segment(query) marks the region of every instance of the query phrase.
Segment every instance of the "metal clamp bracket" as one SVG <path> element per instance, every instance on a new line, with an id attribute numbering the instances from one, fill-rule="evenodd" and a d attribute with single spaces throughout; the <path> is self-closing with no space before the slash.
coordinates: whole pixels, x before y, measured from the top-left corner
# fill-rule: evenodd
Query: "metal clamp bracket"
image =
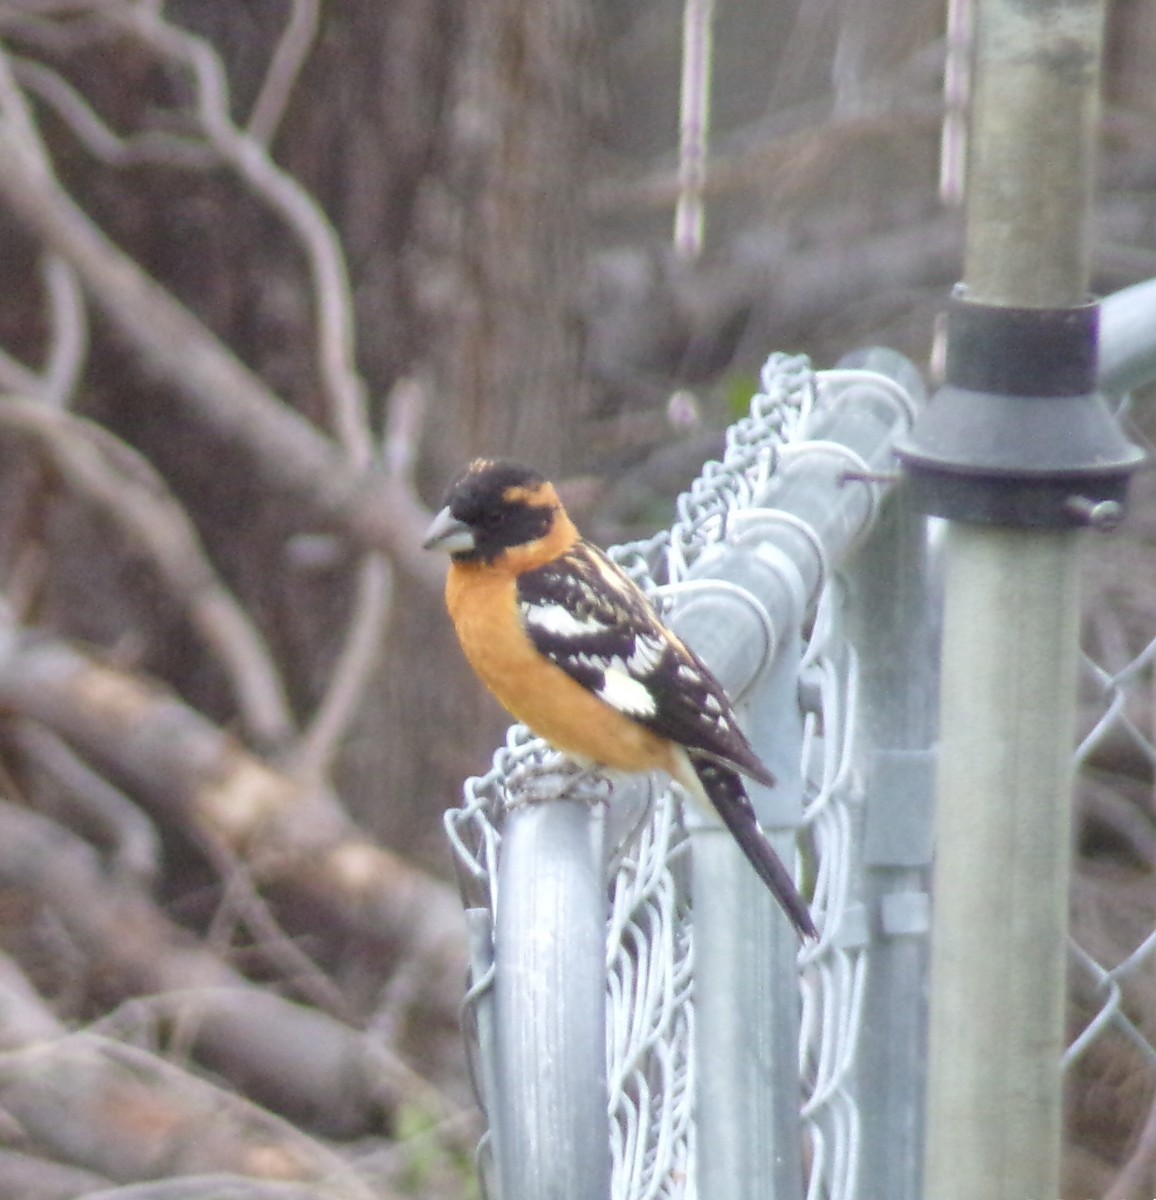
<path id="1" fill-rule="evenodd" d="M 1112 526 L 1122 518 L 1128 476 L 1143 462 L 1143 453 L 1125 437 L 1102 396 L 1096 392 L 1099 310 L 1097 303 L 1059 309 L 1012 308 L 971 302 L 958 287 L 948 314 L 946 382 L 917 421 L 912 434 L 896 446 L 916 504 L 930 514 L 955 520 L 1023 527 Z"/>

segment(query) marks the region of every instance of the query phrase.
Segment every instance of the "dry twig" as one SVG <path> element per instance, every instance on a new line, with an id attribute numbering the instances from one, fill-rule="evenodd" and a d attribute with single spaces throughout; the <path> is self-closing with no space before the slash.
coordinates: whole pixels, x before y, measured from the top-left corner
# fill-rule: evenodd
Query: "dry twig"
<path id="1" fill-rule="evenodd" d="M 150 1053 L 93 1033 L 71 1033 L 57 1020 L 20 969 L 8 958 L 0 957 L 0 1101 L 8 1121 L 18 1123 L 26 1150 L 53 1157 L 56 1171 L 93 1172 L 122 1182 L 167 1173 L 230 1171 L 255 1179 L 333 1181 L 345 1188 L 334 1193 L 355 1200 L 369 1200 L 368 1193 L 343 1161 L 320 1144 L 254 1104 L 210 1084 Z M 0 1157 L 0 1181 L 10 1181 L 9 1166 L 28 1172 L 29 1162 L 7 1163 Z M 53 838 L 47 822 L 38 835 Z"/>
<path id="2" fill-rule="evenodd" d="M 0 428 L 33 437 L 67 483 L 116 522 L 136 549 L 143 551 L 176 602 L 186 608 L 193 625 L 224 670 L 232 686 L 244 725 L 262 747 L 285 746 L 293 732 L 293 720 L 280 676 L 262 636 L 214 569 L 189 518 L 159 475 L 139 453 L 94 423 L 17 397 L 0 397 Z"/>
<path id="3" fill-rule="evenodd" d="M 318 0 L 293 0 L 289 18 L 277 45 L 264 81 L 247 123 L 247 131 L 258 142 L 267 145 L 271 142 L 287 107 L 300 72 L 316 38 L 320 6 Z"/>
<path id="4" fill-rule="evenodd" d="M 244 1091 L 265 1103 L 338 1136 L 360 1135 L 380 1126 L 382 1112 L 397 1107 L 414 1077 L 387 1047 L 320 1011 L 287 1000 L 271 991 L 254 985 L 186 933 L 168 922 L 137 888 L 107 880 L 88 845 L 45 818 L 0 801 L 0 882 L 51 910 L 89 956 L 106 993 L 144 997 L 148 1012 L 189 1029 L 198 1056 Z"/>
<path id="5" fill-rule="evenodd" d="M 10 721 L 10 734 L 21 754 L 52 777 L 63 794 L 61 806 L 74 824 L 85 830 L 92 829 L 99 844 L 111 845 L 111 860 L 114 872 L 148 889 L 158 879 L 161 867 L 161 845 L 155 826 L 129 797 L 81 760 L 63 741 L 42 725 L 25 721 Z"/>
<path id="6" fill-rule="evenodd" d="M 363 836 L 331 795 L 280 773 L 174 697 L 46 637 L 9 631 L 0 641 L 0 704 L 49 726 L 89 760 L 111 769 L 149 809 L 181 822 L 198 840 L 226 845 L 248 862 L 258 880 L 287 890 L 322 906 L 328 917 L 387 951 L 392 967 L 413 963 L 419 983 L 414 990 L 414 1006 L 425 1021 L 446 1030 L 457 1029 L 457 1004 L 466 963 L 461 908 L 454 891 Z"/>
<path id="7" fill-rule="evenodd" d="M 440 581 L 440 573 L 420 549 L 420 536 L 429 516 L 410 487 L 370 469 L 361 426 L 361 396 L 348 351 L 345 276 L 326 251 L 332 228 L 310 220 L 311 209 L 298 190 L 276 185 L 283 204 L 308 226 L 315 270 L 324 286 L 326 322 L 322 360 L 332 392 L 341 398 L 339 420 L 348 427 L 349 445 L 358 447 L 359 466 L 353 466 L 332 442 L 286 405 L 191 313 L 112 242 L 67 193 L 57 178 L 5 55 L 0 52 L 0 151 L 7 167 L 0 175 L 0 194 L 23 225 L 66 263 L 151 372 L 163 378 L 220 436 L 247 449 L 269 486 L 305 501 L 314 517 L 343 529 L 360 543 L 389 553 L 408 574 L 432 587 Z M 258 177 L 268 156 L 254 139 L 243 139 L 238 154 Z"/>

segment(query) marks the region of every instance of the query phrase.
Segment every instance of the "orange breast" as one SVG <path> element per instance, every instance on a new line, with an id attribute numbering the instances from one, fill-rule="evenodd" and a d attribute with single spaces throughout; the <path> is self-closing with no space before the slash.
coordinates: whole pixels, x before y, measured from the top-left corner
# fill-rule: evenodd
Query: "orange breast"
<path id="1" fill-rule="evenodd" d="M 658 769 L 670 772 L 673 765 L 669 744 L 631 718 L 625 717 L 538 654 L 521 625 L 518 615 L 515 578 L 510 573 L 464 564 L 452 564 L 447 581 L 446 600 L 461 646 L 476 673 L 509 713 L 557 749 L 576 758 L 623 771 L 642 772 Z M 495 612 L 504 614 L 503 621 L 493 621 Z"/>

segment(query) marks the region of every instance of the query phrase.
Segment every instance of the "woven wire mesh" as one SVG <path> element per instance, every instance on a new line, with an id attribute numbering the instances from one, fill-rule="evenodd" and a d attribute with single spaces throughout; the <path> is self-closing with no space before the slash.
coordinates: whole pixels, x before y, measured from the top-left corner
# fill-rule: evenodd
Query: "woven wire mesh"
<path id="1" fill-rule="evenodd" d="M 1094 572 L 1128 578 L 1128 586 L 1110 597 L 1096 596 L 1089 618 L 1089 650 L 1082 663 L 1081 713 L 1085 732 L 1076 753 L 1082 837 L 1074 884 L 1070 953 L 1069 1043 L 1064 1059 L 1068 1095 L 1068 1178 L 1120 1197 L 1152 1194 L 1156 1184 L 1156 894 L 1151 875 L 1156 862 L 1156 805 L 1152 789 L 1156 775 L 1156 739 L 1153 732 L 1156 638 L 1145 641 L 1152 628 L 1151 575 L 1135 558 L 1135 546 L 1124 539 L 1114 565 L 1097 560 Z M 1093 1181 L 1095 1164 L 1103 1165 L 1102 1178 Z M 1101 584 L 1090 580 L 1093 595 Z"/>
<path id="2" fill-rule="evenodd" d="M 683 861 L 689 847 L 676 793 L 664 789 L 650 805 L 649 816 L 615 858 L 607 922 L 607 1043 L 613 1198 L 620 1200 L 666 1197 L 688 1200 L 695 1196 L 693 1001 L 694 933 Z M 864 964 L 862 945 L 838 936 L 850 898 L 857 796 L 852 767 L 855 713 L 856 658 L 841 629 L 837 578 L 820 597 L 798 672 L 805 713 L 802 763 L 806 800 L 803 839 L 816 876 L 812 906 L 821 917 L 824 938 L 801 955 L 802 1032 L 799 1064 L 813 1160 L 806 1195 L 836 1200 L 852 1196 L 858 1159 L 859 1117 L 849 1080 L 859 1033 Z M 729 429 L 723 462 L 710 463 L 677 505 L 678 518 L 670 531 L 611 550 L 611 556 L 662 606 L 677 593 L 684 574 L 706 547 L 725 536 L 728 520 L 750 506 L 778 464 L 780 448 L 797 448 L 816 399 L 817 379 L 806 359 L 776 355 L 767 362 L 749 416 Z M 466 781 L 463 804 L 445 817 L 467 905 L 496 911 L 501 901 L 497 884 L 503 813 L 512 777 L 552 752 L 516 724 L 486 775 Z M 490 982 L 482 977 L 467 997 L 467 1040 L 471 1011 Z M 475 1060 L 475 1080 L 485 1075 Z"/>
<path id="3" fill-rule="evenodd" d="M 866 950 L 861 941 L 840 936 L 853 895 L 854 865 L 857 860 L 858 796 L 853 772 L 857 684 L 857 655 L 841 627 L 840 585 L 837 579 L 825 587 L 801 666 L 800 679 L 805 704 L 803 760 L 807 790 L 806 818 L 817 865 L 815 906 L 823 915 L 824 938 L 802 972 L 803 1006 L 800 1039 L 800 1072 L 808 1092 L 803 1106 L 813 1157 L 806 1193 L 808 1200 L 852 1198 L 858 1176 L 859 1112 L 850 1081 L 860 1034 Z"/>

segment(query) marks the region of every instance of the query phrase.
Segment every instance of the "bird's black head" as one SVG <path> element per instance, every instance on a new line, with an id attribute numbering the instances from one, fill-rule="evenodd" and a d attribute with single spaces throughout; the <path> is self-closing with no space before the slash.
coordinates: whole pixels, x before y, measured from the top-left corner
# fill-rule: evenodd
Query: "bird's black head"
<path id="1" fill-rule="evenodd" d="M 506 551 L 538 542 L 551 532 L 560 503 L 552 486 L 536 471 L 507 461 L 477 460 L 447 490 L 444 507 L 428 531 L 425 544 L 429 548 L 444 548 L 458 562 L 492 562 Z"/>

